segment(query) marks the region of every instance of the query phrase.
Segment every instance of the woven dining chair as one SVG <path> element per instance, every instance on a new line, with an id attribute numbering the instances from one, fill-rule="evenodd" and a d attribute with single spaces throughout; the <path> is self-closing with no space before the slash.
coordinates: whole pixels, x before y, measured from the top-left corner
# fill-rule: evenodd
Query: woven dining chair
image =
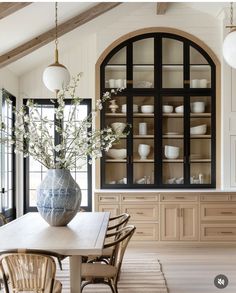
<path id="1" fill-rule="evenodd" d="M 7 224 L 7 220 L 5 216 L 1 213 L 0 214 L 0 226 L 2 226 L 6 224 Z"/>
<path id="2" fill-rule="evenodd" d="M 109 218 L 109 223 L 110 225 L 108 227 L 105 242 L 105 244 L 107 244 L 115 240 L 115 237 L 118 235 L 115 232 L 122 228 L 126 226 L 130 218 L 130 215 L 126 213 L 124 213 L 117 216 Z M 102 252 L 102 255 L 96 256 L 88 256 L 87 261 L 87 262 L 102 261 L 108 264 L 111 256 L 113 252 L 114 247 L 107 247 L 109 248 L 104 248 Z"/>
<path id="3" fill-rule="evenodd" d="M 60 282 L 55 279 L 56 267 L 56 263 L 51 255 L 56 256 L 56 254 L 52 252 L 47 251 L 23 250 L 8 250 L 10 251 L 1 252 L 0 259 L 0 269 L 2 273 L 3 281 L 6 293 L 30 292 L 45 293 L 62 293 L 62 286 Z"/>
<path id="4" fill-rule="evenodd" d="M 110 259 L 109 264 L 107 264 L 100 262 L 86 263 L 82 263 L 82 280 L 81 293 L 85 286 L 90 284 L 101 283 L 108 285 L 111 289 L 112 293 L 118 293 L 118 289 L 117 285 L 122 264 L 124 254 L 128 244 L 136 228 L 132 225 L 129 225 L 122 228 L 114 233 L 115 239 L 117 239 L 112 242 L 104 245 L 104 248 L 114 247 L 113 252 Z"/>

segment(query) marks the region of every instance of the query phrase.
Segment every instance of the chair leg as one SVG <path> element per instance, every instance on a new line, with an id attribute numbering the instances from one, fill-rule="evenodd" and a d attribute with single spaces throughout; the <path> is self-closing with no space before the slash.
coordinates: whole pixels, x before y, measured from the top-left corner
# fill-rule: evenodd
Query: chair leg
<path id="1" fill-rule="evenodd" d="M 59 258 L 57 258 L 59 266 L 61 271 L 63 270 L 62 265 L 61 259 Z"/>
<path id="2" fill-rule="evenodd" d="M 109 285 L 112 291 L 112 293 L 118 293 L 117 285 L 116 285 L 112 280 L 108 282 Z"/>

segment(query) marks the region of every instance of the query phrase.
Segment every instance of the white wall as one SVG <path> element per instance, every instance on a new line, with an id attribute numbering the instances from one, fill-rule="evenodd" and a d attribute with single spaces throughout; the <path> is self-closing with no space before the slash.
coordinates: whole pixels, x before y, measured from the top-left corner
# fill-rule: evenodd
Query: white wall
<path id="1" fill-rule="evenodd" d="M 8 69 L 6 68 L 2 68 L 4 69 L 0 69 L 0 88 L 4 88 L 13 95 L 17 97 L 18 96 L 19 84 L 18 77 L 12 72 Z"/>
<path id="2" fill-rule="evenodd" d="M 123 35 L 138 29 L 150 27 L 171 27 L 185 31 L 197 37 L 207 44 L 215 53 L 221 61 L 222 59 L 222 44 L 224 31 L 223 29 L 223 20 L 190 8 L 181 3 L 172 3 L 170 7 L 165 15 L 156 15 L 156 3 L 124 3 L 78 29 L 73 31 L 72 36 L 78 39 L 78 44 L 66 52 L 62 52 L 60 56 L 61 63 L 65 64 L 73 75 L 83 70 L 84 75 L 81 81 L 79 92 L 82 97 L 95 97 L 95 64 L 100 55 L 104 50 L 108 46 L 115 40 Z M 222 140 L 222 175 L 223 180 L 222 187 L 227 188 L 236 187 L 236 162 L 231 163 L 230 147 L 231 135 L 236 135 L 236 103 L 233 98 L 236 94 L 236 88 L 234 87 L 235 94 L 232 95 L 230 90 L 232 85 L 231 80 L 230 70 L 226 65 L 222 65 L 222 127 L 223 131 Z M 42 82 L 42 75 L 43 69 L 53 61 L 49 59 L 45 63 L 20 77 L 20 96 L 41 97 L 47 97 L 52 95 L 45 88 Z M 229 126 L 230 120 L 234 128 L 229 131 Z M 231 76 L 236 82 L 236 72 Z"/>

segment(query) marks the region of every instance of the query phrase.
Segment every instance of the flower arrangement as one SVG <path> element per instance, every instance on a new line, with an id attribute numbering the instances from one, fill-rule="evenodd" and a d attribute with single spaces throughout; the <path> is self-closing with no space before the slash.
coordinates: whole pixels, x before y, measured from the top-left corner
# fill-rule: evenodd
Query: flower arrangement
<path id="1" fill-rule="evenodd" d="M 50 101 L 55 104 L 54 113 L 56 121 L 50 121 L 47 116 L 41 118 L 37 105 L 32 100 L 28 100 L 26 105 L 24 105 L 18 110 L 14 107 L 15 118 L 14 137 L 7 137 L 7 133 L 4 139 L 9 141 L 15 145 L 15 151 L 23 153 L 24 157 L 30 156 L 49 169 L 71 169 L 81 167 L 81 161 L 85 161 L 88 157 L 91 164 L 93 158 L 98 158 L 102 156 L 103 151 L 108 151 L 119 139 L 125 133 L 116 133 L 109 127 L 99 130 L 94 128 L 93 121 L 97 114 L 103 107 L 104 102 L 109 99 L 115 94 L 122 89 L 112 90 L 103 94 L 102 98 L 97 101 L 95 109 L 84 119 L 78 121 L 79 106 L 83 100 L 75 94 L 81 75 L 81 73 L 74 77 L 69 85 L 57 93 L 56 99 Z M 67 121 L 64 121 L 65 100 L 68 98 L 72 101 Z M 54 126 L 60 140 L 56 144 L 52 134 L 52 130 Z M 4 134 L 5 128 L 4 123 L 1 123 L 1 130 Z M 11 102 L 8 98 L 10 104 Z"/>

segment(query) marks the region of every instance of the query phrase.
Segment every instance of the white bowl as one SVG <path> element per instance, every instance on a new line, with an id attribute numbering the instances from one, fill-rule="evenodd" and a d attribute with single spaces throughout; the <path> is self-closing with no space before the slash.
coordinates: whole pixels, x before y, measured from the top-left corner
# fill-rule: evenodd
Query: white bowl
<path id="1" fill-rule="evenodd" d="M 201 113 L 205 112 L 205 102 L 200 102 L 200 101 L 198 102 L 194 102 L 190 104 L 191 112 L 194 113 Z"/>
<path id="2" fill-rule="evenodd" d="M 121 122 L 115 122 L 111 124 L 112 129 L 114 130 L 116 134 L 120 134 L 123 133 L 124 130 L 126 126 L 126 124 Z"/>
<path id="3" fill-rule="evenodd" d="M 107 154 L 110 158 L 117 159 L 125 159 L 127 155 L 127 150 L 125 149 L 109 149 L 107 153 Z"/>
<path id="4" fill-rule="evenodd" d="M 173 146 L 165 145 L 165 151 L 164 149 L 165 157 L 169 159 L 174 159 L 178 158 L 179 154 L 179 149 L 181 148 Z"/>
<path id="5" fill-rule="evenodd" d="M 181 105 L 177 107 L 175 109 L 176 114 L 177 113 L 184 113 L 184 105 Z"/>
<path id="6" fill-rule="evenodd" d="M 162 111 L 165 113 L 169 113 L 173 112 L 173 106 L 169 105 L 163 105 L 162 107 Z"/>
<path id="7" fill-rule="evenodd" d="M 126 104 L 123 104 L 121 108 L 121 112 L 124 113 L 126 113 L 127 112 L 127 108 Z M 137 113 L 138 111 L 138 105 L 134 104 L 133 105 L 133 113 Z"/>
<path id="8" fill-rule="evenodd" d="M 152 105 L 145 105 L 141 106 L 141 112 L 144 113 L 153 113 L 154 111 L 154 106 Z"/>
<path id="9" fill-rule="evenodd" d="M 206 133 L 207 129 L 207 125 L 206 124 L 202 124 L 204 125 L 201 125 L 193 127 L 190 128 L 190 134 L 193 135 L 202 135 Z"/>

